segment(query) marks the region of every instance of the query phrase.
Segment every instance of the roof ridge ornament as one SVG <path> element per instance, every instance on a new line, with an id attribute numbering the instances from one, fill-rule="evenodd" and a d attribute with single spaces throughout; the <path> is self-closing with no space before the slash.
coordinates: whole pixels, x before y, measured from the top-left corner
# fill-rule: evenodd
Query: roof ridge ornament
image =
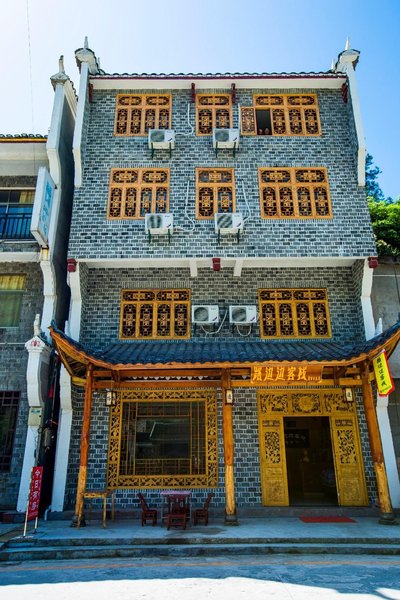
<path id="1" fill-rule="evenodd" d="M 88 38 L 89 37 L 85 36 L 83 48 L 78 48 L 75 52 L 75 56 L 78 67 L 80 71 L 82 63 L 87 63 L 89 68 L 89 73 L 92 75 L 99 74 L 100 70 L 100 65 L 99 61 L 96 57 L 95 53 L 89 48 L 88 42 Z"/>
<path id="2" fill-rule="evenodd" d="M 62 54 L 59 59 L 59 69 L 58 73 L 50 77 L 51 82 L 53 86 L 54 89 L 58 83 L 63 85 L 68 81 L 70 80 L 68 76 L 66 75 L 64 65 L 64 57 Z"/>

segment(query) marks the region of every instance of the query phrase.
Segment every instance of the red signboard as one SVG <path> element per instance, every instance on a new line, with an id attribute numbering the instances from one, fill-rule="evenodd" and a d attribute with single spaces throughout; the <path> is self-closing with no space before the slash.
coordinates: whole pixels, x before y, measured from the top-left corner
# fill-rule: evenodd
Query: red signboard
<path id="1" fill-rule="evenodd" d="M 43 468 L 42 466 L 37 466 L 32 468 L 31 480 L 29 498 L 27 510 L 27 520 L 34 519 L 38 517 L 39 509 L 39 505 L 41 489 L 42 480 Z"/>

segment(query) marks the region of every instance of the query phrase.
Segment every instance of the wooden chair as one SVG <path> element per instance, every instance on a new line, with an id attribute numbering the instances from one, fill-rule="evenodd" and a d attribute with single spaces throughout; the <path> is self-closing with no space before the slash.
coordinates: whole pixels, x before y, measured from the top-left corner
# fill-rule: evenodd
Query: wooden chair
<path id="1" fill-rule="evenodd" d="M 187 496 L 174 495 L 174 496 L 169 498 L 168 507 L 168 511 L 166 516 L 167 528 L 168 530 L 172 526 L 182 526 L 183 529 L 186 529 L 186 524 L 188 520 L 189 508 L 187 500 Z"/>
<path id="2" fill-rule="evenodd" d="M 208 525 L 209 513 L 209 507 L 214 494 L 215 493 L 211 492 L 207 495 L 207 497 L 202 508 L 198 508 L 194 510 L 194 525 L 197 525 L 199 521 L 204 521 L 205 525 Z"/>
<path id="3" fill-rule="evenodd" d="M 141 519 L 142 527 L 149 520 L 151 521 L 153 526 L 157 524 L 157 515 L 158 517 L 157 509 L 149 508 L 149 507 L 145 499 L 141 493 L 138 493 L 138 495 L 142 511 L 141 515 Z"/>

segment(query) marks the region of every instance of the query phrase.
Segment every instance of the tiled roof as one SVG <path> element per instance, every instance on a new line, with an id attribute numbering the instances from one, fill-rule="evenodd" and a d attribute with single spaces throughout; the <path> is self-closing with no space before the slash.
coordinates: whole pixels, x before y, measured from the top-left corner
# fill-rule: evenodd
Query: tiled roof
<path id="1" fill-rule="evenodd" d="M 23 134 L 0 134 L 0 141 L 36 141 L 40 142 L 44 140 L 47 140 L 47 135 L 33 134 L 21 133 Z"/>
<path id="2" fill-rule="evenodd" d="M 322 342 L 314 341 L 283 341 L 216 339 L 199 339 L 176 341 L 147 341 L 119 342 L 111 344 L 103 350 L 91 350 L 66 336 L 53 325 L 54 331 L 58 334 L 77 350 L 83 353 L 90 358 L 113 365 L 166 365 L 170 364 L 193 365 L 228 363 L 241 364 L 268 362 L 319 362 L 328 363 L 349 362 L 366 356 L 383 345 L 395 334 L 400 331 L 400 321 L 383 333 L 369 340 L 351 344 L 327 341 Z"/>
<path id="3" fill-rule="evenodd" d="M 251 73 L 247 72 L 241 73 L 156 73 L 120 73 L 109 73 L 102 70 L 97 74 L 90 77 L 92 78 L 109 78 L 166 79 L 240 79 L 279 78 L 324 78 L 328 77 L 332 78 L 345 77 L 345 73 L 330 71 L 325 72 L 275 73 L 277 72 L 269 73 Z"/>

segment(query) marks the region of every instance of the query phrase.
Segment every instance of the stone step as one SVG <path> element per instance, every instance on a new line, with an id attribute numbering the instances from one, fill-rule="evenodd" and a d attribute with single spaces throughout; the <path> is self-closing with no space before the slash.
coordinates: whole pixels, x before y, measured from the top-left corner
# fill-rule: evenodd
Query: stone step
<path id="1" fill-rule="evenodd" d="M 375 543 L 370 540 L 366 543 L 358 543 L 342 540 L 338 543 L 303 540 L 302 542 L 269 540 L 268 543 L 238 543 L 205 543 L 182 543 L 181 539 L 178 544 L 171 543 L 165 544 L 154 544 L 154 539 L 151 544 L 115 544 L 116 540 L 111 544 L 94 544 L 92 539 L 92 544 L 82 545 L 61 545 L 13 544 L 6 544 L 0 551 L 0 562 L 14 562 L 75 559 L 131 557 L 137 558 L 166 556 L 183 557 L 235 555 L 300 554 L 325 555 L 329 554 L 354 555 L 375 555 L 396 556 L 400 555 L 400 543 Z"/>

